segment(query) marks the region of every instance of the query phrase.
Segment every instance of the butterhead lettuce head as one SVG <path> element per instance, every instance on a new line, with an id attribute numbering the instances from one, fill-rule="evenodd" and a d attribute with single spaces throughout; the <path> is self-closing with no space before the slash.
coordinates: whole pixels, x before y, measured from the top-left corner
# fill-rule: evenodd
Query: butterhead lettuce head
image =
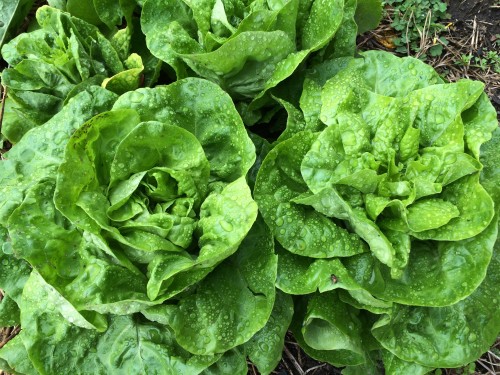
<path id="1" fill-rule="evenodd" d="M 497 275 L 495 244 L 498 230 L 499 174 L 492 157 L 499 152 L 496 113 L 483 91 L 482 83 L 465 80 L 445 84 L 430 67 L 412 58 L 400 59 L 382 52 L 365 52 L 317 90 L 304 90 L 302 100 L 316 131 L 298 131 L 276 145 L 261 164 L 255 187 L 255 197 L 264 218 L 279 243 L 278 288 L 290 294 L 306 295 L 307 310 L 303 314 L 303 324 L 297 324 L 295 332 L 316 357 L 341 365 L 365 364 L 371 350 L 362 343 L 370 329 L 377 346 L 402 360 L 429 367 L 458 366 L 468 363 L 485 350 L 494 338 L 500 324 L 494 310 L 498 308 L 499 298 L 492 299 L 486 306 L 476 300 L 496 293 L 490 288 Z M 476 304 L 475 313 L 468 307 Z"/>

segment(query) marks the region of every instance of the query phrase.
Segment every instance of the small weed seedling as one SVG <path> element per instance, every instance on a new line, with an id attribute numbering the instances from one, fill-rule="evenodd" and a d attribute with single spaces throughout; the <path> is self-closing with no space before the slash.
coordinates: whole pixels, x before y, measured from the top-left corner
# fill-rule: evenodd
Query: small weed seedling
<path id="1" fill-rule="evenodd" d="M 393 40 L 396 47 L 396 52 L 408 54 L 414 54 L 424 61 L 428 54 L 431 56 L 440 56 L 443 50 L 443 45 L 447 45 L 447 41 L 445 37 L 440 35 L 447 27 L 440 23 L 441 20 L 448 18 L 447 9 L 447 4 L 440 0 L 388 0 L 384 2 L 388 7 L 387 11 L 392 13 L 390 16 L 392 20 L 391 26 L 402 36 Z"/>

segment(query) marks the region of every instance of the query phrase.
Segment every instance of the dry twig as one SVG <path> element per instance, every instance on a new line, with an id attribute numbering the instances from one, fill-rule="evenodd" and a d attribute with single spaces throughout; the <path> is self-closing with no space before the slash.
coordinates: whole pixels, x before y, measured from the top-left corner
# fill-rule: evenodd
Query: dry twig
<path id="1" fill-rule="evenodd" d="M 0 119 L 0 132 L 2 128 L 2 127 L 4 111 L 5 107 L 5 101 L 7 92 L 7 88 L 2 85 L 0 85 L 1 100 Z"/>
<path id="2" fill-rule="evenodd" d="M 293 365 L 299 374 L 300 375 L 304 375 L 304 371 L 295 358 L 291 353 L 285 345 L 284 350 L 284 351 L 286 355 L 290 360 Z"/>
<path id="3" fill-rule="evenodd" d="M 317 370 L 326 366 L 326 364 L 320 364 L 322 365 L 315 366 L 310 368 L 305 371 L 304 375 L 305 375 Z"/>
<path id="4" fill-rule="evenodd" d="M 4 328 L 0 333 L 0 349 L 5 345 L 20 332 L 20 328 L 19 326 L 15 326 L 15 327 Z"/>

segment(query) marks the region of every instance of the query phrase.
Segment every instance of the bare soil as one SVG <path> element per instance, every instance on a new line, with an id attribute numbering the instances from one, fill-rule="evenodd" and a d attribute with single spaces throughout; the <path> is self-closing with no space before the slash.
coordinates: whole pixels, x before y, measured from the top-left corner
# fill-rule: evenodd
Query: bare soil
<path id="1" fill-rule="evenodd" d="M 467 50 L 476 56 L 482 57 L 486 50 L 496 51 L 500 54 L 500 0 L 449 0 L 448 13 L 450 14 L 453 25 L 451 33 L 454 39 L 465 41 L 461 49 Z M 490 97 L 500 115 L 500 73 L 494 73 L 489 77 L 485 74 L 478 78 L 489 85 L 490 93 Z"/>
<path id="2" fill-rule="evenodd" d="M 497 0 L 452 0 L 448 2 L 448 12 L 454 22 L 458 32 L 462 29 L 468 29 L 471 21 L 475 20 L 480 23 L 487 37 L 484 42 L 488 45 L 488 39 L 491 40 L 491 38 L 500 33 L 500 2 Z"/>

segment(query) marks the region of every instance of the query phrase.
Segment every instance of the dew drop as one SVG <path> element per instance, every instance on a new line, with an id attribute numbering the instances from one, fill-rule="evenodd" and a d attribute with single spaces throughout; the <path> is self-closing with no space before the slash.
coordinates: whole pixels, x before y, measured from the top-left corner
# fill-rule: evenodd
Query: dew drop
<path id="1" fill-rule="evenodd" d="M 455 163 L 457 159 L 456 154 L 455 154 L 451 153 L 453 154 L 448 154 L 445 158 L 444 162 L 447 164 L 451 164 Z"/>
<path id="2" fill-rule="evenodd" d="M 354 132 L 350 131 L 345 131 L 342 135 L 342 141 L 344 145 L 348 146 L 352 146 L 356 145 L 356 136 Z"/>
<path id="3" fill-rule="evenodd" d="M 66 133 L 62 131 L 59 131 L 54 134 L 53 141 L 55 144 L 60 145 L 67 137 Z"/>
<path id="4" fill-rule="evenodd" d="M 48 148 L 48 142 L 44 143 L 42 143 L 38 148 L 39 152 L 45 152 Z"/>
<path id="5" fill-rule="evenodd" d="M 223 219 L 220 223 L 221 226 L 225 231 L 230 232 L 233 230 L 233 225 L 230 223 L 224 220 Z"/>
<path id="6" fill-rule="evenodd" d="M 28 162 L 32 160 L 34 156 L 35 152 L 31 149 L 26 149 L 21 153 L 21 157 L 24 162 Z"/>
<path id="7" fill-rule="evenodd" d="M 306 244 L 304 240 L 299 239 L 299 240 L 296 241 L 296 245 L 299 250 L 304 250 L 306 248 Z"/>
<path id="8" fill-rule="evenodd" d="M 139 103 L 143 100 L 144 96 L 145 95 L 139 92 L 132 92 L 129 97 L 129 100 L 134 103 Z"/>

